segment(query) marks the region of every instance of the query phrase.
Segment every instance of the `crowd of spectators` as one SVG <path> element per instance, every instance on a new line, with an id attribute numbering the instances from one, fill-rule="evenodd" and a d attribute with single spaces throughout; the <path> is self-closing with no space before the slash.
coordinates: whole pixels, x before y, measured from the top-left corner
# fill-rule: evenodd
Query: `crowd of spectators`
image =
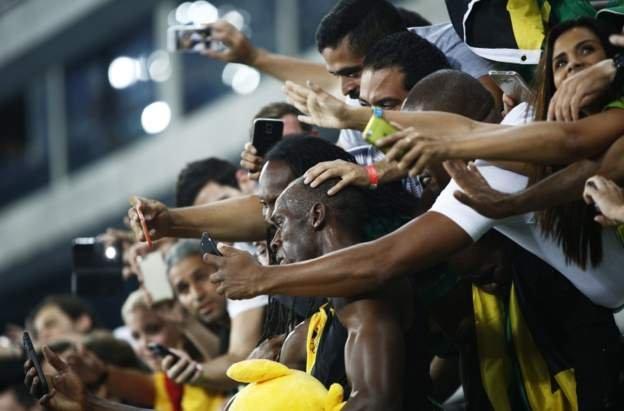
<path id="1" fill-rule="evenodd" d="M 262 156 L 251 141 L 243 146 L 239 166 L 211 156 L 190 163 L 178 174 L 174 206 L 134 194 L 123 229 L 109 229 L 98 241 L 119 246 L 123 253 L 123 276 L 137 278 L 140 285 L 119 308 L 125 325 L 114 331 L 103 329 L 87 300 L 73 295 L 51 295 L 34 308 L 22 326 L 34 337 L 49 389 L 41 393 L 42 382 L 32 359 L 25 362 L 19 326 L 8 330 L 0 340 L 0 410 L 131 411 L 138 407 L 161 411 L 238 410 L 303 410 L 296 401 L 309 395 L 297 387 L 253 408 L 241 406 L 242 381 L 233 379 L 232 367 L 247 361 L 270 360 L 311 375 L 328 390 L 340 383 L 343 410 L 624 410 L 624 340 L 613 315 L 624 306 L 624 58 L 622 23 L 585 14 L 546 19 L 540 64 L 525 67 L 532 98 L 521 102 L 496 82 L 491 70 L 515 70 L 517 66 L 483 58 L 450 23 L 432 25 L 413 11 L 397 8 L 387 0 L 339 0 L 319 23 L 316 38 L 323 64 L 265 51 L 225 20 L 211 24 L 212 40 L 224 43 L 224 49 L 202 51 L 206 58 L 249 65 L 284 82 L 285 101 L 260 106 L 254 119 L 281 119 L 284 135 Z M 154 290 L 155 275 L 148 268 L 155 257 L 165 270 L 164 287 L 172 293 L 163 299 Z M 320 127 L 341 130 L 336 145 L 318 136 Z M 369 139 L 379 122 L 392 130 L 380 140 Z M 218 242 L 218 252 L 206 250 L 208 236 Z M 500 13 L 498 6 L 483 5 L 479 13 Z"/>

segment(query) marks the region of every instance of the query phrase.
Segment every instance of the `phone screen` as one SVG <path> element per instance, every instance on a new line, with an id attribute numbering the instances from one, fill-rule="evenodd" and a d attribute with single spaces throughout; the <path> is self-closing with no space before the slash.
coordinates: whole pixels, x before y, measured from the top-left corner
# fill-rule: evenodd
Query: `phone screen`
<path id="1" fill-rule="evenodd" d="M 284 124 L 283 120 L 259 118 L 259 119 L 254 120 L 253 127 L 252 143 L 256 149 L 259 156 L 264 156 L 270 149 L 274 145 L 282 139 Z"/>
<path id="2" fill-rule="evenodd" d="M 168 50 L 172 52 L 181 52 L 198 53 L 209 49 L 218 50 L 223 50 L 224 48 L 223 44 L 219 41 L 211 42 L 211 27 L 195 26 L 181 26 L 174 26 L 169 28 L 167 34 Z"/>
<path id="3" fill-rule="evenodd" d="M 160 252 L 153 252 L 148 254 L 139 261 L 139 265 L 143 276 L 143 284 L 150 295 L 154 303 L 171 300 L 174 298 L 174 293 L 169 281 L 167 274 L 167 268 L 164 260 Z"/>

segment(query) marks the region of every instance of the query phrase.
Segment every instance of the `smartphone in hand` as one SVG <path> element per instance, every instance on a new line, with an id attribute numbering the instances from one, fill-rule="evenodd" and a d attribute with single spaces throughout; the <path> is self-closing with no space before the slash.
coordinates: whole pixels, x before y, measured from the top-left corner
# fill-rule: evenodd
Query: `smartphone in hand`
<path id="1" fill-rule="evenodd" d="M 284 124 L 283 120 L 263 118 L 256 118 L 253 123 L 253 132 L 251 141 L 257 152 L 258 156 L 264 157 L 267 152 L 271 149 L 271 147 L 281 140 L 283 136 L 283 132 Z"/>
<path id="2" fill-rule="evenodd" d="M 148 349 L 155 355 L 159 357 L 163 358 L 169 355 L 173 356 L 177 361 L 179 358 L 179 356 L 171 351 L 171 350 L 163 345 L 156 343 L 151 343 L 149 344 L 148 345 Z"/>
<path id="3" fill-rule="evenodd" d="M 23 348 L 26 355 L 33 365 L 36 371 L 39 383 L 35 388 L 35 392 L 34 393 L 36 397 L 40 398 L 44 395 L 49 393 L 49 387 L 43 371 L 42 365 L 36 352 L 33 345 L 32 340 L 29 333 L 26 330 L 23 334 Z"/>
<path id="4" fill-rule="evenodd" d="M 221 252 L 218 250 L 216 242 L 208 235 L 205 231 L 202 235 L 200 245 L 203 253 L 206 253 L 218 256 L 222 256 Z"/>
<path id="5" fill-rule="evenodd" d="M 499 71 L 493 70 L 488 72 L 490 76 L 503 92 L 504 94 L 509 96 L 517 103 L 526 102 L 530 102 L 533 96 L 533 93 L 530 88 L 519 74 L 514 71 Z"/>

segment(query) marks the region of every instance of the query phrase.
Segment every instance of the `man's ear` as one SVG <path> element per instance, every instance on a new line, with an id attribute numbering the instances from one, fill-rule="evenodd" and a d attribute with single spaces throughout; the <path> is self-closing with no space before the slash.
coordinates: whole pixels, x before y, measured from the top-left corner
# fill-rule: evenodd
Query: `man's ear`
<path id="1" fill-rule="evenodd" d="M 312 226 L 316 231 L 321 230 L 324 226 L 326 222 L 327 214 L 327 210 L 325 205 L 321 203 L 315 203 L 312 208 L 310 214 L 310 222 Z"/>

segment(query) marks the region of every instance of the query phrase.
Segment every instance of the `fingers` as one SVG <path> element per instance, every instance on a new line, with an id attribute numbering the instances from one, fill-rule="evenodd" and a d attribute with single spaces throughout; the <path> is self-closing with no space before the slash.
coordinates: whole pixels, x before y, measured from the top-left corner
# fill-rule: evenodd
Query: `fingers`
<path id="1" fill-rule="evenodd" d="M 304 174 L 304 184 L 308 184 L 313 181 L 326 170 L 331 167 L 334 162 L 330 161 L 331 162 L 323 162 L 316 165 L 307 170 Z"/>
<path id="2" fill-rule="evenodd" d="M 213 255 L 209 253 L 205 253 L 202 258 L 204 262 L 205 263 L 217 269 L 220 267 L 220 262 L 222 258 L 223 257 Z"/>
<path id="3" fill-rule="evenodd" d="M 165 368 L 167 376 L 179 384 L 184 384 L 190 381 L 192 377 L 194 377 L 198 370 L 197 364 L 193 361 L 185 358 L 179 358 L 178 361 L 168 367 Z M 164 367 L 166 360 L 175 359 L 173 356 L 167 356 L 163 362 Z"/>
<path id="4" fill-rule="evenodd" d="M 48 362 L 56 371 L 61 372 L 68 370 L 68 365 L 55 353 L 47 346 L 43 346 L 43 353 L 45 358 Z"/>
<path id="5" fill-rule="evenodd" d="M 45 394 L 44 396 L 40 398 L 39 402 L 42 406 L 47 407 L 48 407 L 49 403 L 57 393 L 56 389 L 52 388 L 49 393 Z"/>
<path id="6" fill-rule="evenodd" d="M 224 280 L 224 277 L 221 272 L 216 272 L 212 274 L 211 274 L 209 278 L 212 283 L 215 284 L 222 284 Z"/>
<path id="7" fill-rule="evenodd" d="M 327 169 L 319 175 L 310 183 L 310 187 L 312 188 L 316 188 L 317 187 L 321 184 L 329 179 L 336 177 L 341 177 L 342 173 L 340 169 L 334 168 L 330 168 L 328 169 Z"/>
<path id="8" fill-rule="evenodd" d="M 351 184 L 353 179 L 348 178 L 344 178 L 339 181 L 331 188 L 329 189 L 327 193 L 329 196 L 333 196 L 339 192 L 344 188 Z"/>
<path id="9" fill-rule="evenodd" d="M 224 243 L 219 243 L 218 242 L 217 247 L 224 257 L 236 255 L 242 253 L 244 252 L 236 248 L 232 246 L 230 246 Z"/>
<path id="10" fill-rule="evenodd" d="M 610 42 L 614 45 L 618 47 L 624 47 L 624 34 L 619 34 L 621 35 L 611 35 L 609 38 Z"/>

